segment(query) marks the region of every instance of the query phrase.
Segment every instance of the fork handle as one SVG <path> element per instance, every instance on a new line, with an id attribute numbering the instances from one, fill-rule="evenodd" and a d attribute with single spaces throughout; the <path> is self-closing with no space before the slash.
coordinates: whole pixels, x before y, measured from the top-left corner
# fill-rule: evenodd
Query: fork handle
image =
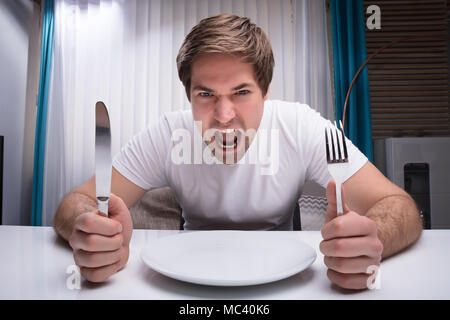
<path id="1" fill-rule="evenodd" d="M 337 216 L 339 216 L 343 214 L 343 206 L 342 202 L 341 187 L 341 183 L 337 181 L 336 182 L 336 192 L 337 210 Z"/>

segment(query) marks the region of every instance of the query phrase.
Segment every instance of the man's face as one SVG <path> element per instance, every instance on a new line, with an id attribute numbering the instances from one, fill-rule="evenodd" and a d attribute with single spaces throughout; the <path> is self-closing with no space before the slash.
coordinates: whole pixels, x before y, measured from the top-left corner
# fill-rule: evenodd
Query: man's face
<path id="1" fill-rule="evenodd" d="M 192 107 L 194 120 L 201 122 L 203 139 L 208 144 L 215 156 L 222 162 L 228 164 L 235 163 L 240 160 L 247 150 L 260 124 L 263 113 L 264 102 L 267 98 L 267 93 L 264 97 L 255 77 L 252 65 L 241 61 L 239 57 L 219 53 L 217 54 L 208 54 L 197 57 L 191 67 L 191 78 L 190 99 Z"/>

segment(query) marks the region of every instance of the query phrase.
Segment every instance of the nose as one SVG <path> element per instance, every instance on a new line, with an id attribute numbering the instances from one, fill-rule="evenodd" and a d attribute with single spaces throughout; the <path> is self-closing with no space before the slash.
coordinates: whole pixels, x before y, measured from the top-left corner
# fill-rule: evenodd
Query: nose
<path id="1" fill-rule="evenodd" d="M 235 117 L 234 106 L 233 102 L 227 97 L 225 96 L 221 96 L 223 97 L 218 98 L 215 108 L 215 120 L 223 124 L 225 124 L 229 122 Z"/>

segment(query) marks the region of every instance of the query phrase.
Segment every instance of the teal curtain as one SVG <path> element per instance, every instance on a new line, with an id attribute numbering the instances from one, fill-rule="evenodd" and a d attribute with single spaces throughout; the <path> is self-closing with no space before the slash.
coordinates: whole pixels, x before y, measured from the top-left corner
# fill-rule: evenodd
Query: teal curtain
<path id="1" fill-rule="evenodd" d="M 364 13 L 363 0 L 330 0 L 330 10 L 332 26 L 333 57 L 334 71 L 335 101 L 335 113 L 336 121 L 342 120 L 345 101 L 348 89 L 359 67 L 363 64 L 367 57 L 365 46 L 365 17 Z M 367 156 L 370 161 L 373 161 L 373 154 L 368 75 L 367 65 L 360 74 L 351 91 L 347 107 L 345 121 L 345 128 L 346 136 Z"/>
<path id="2" fill-rule="evenodd" d="M 54 0 L 43 0 L 44 7 L 41 46 L 41 59 L 39 85 L 35 139 L 34 164 L 32 203 L 31 225 L 36 226 L 42 225 L 42 211 L 43 189 L 44 166 L 47 117 L 48 95 L 51 71 L 51 62 L 53 41 L 54 29 Z"/>

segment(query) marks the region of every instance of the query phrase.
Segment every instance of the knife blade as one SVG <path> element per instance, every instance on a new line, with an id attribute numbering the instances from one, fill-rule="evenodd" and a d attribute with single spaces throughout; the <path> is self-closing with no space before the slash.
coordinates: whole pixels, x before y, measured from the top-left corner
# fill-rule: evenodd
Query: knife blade
<path id="1" fill-rule="evenodd" d="M 108 204 L 110 195 L 112 166 L 111 147 L 111 142 L 110 121 L 108 111 L 105 105 L 101 100 L 96 103 L 96 113 L 95 148 L 95 172 L 96 194 L 99 212 L 107 216 L 108 216 Z"/>

